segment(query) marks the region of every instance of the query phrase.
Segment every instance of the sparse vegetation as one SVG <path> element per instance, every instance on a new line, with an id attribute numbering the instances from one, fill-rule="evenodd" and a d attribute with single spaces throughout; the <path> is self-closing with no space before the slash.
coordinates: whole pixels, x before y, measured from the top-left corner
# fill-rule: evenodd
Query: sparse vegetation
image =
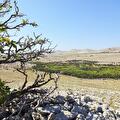
<path id="1" fill-rule="evenodd" d="M 118 65 L 102 65 L 96 64 L 93 62 L 85 62 L 79 63 L 81 62 L 61 63 L 47 63 L 35 62 L 36 66 L 32 67 L 35 69 L 41 71 L 47 71 L 51 72 L 56 73 L 56 72 L 61 73 L 65 75 L 75 76 L 81 78 L 95 79 L 98 78 L 108 78 L 119 79 L 120 77 L 120 66 Z"/>

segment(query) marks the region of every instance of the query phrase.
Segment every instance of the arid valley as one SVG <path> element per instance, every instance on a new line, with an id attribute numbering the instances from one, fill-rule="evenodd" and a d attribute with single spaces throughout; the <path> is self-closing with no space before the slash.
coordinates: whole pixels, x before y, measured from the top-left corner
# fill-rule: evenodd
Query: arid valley
<path id="1" fill-rule="evenodd" d="M 91 79 L 79 78 L 71 76 L 59 74 L 60 76 L 60 78 L 58 82 L 58 89 L 55 91 L 58 92 L 69 91 L 78 92 L 83 95 L 89 95 L 98 99 L 98 101 L 104 101 L 109 104 L 112 108 L 116 109 L 120 109 L 120 79 L 101 78 L 99 79 Z M 62 52 L 60 51 L 44 57 L 45 58 L 42 58 L 38 61 L 47 62 L 63 62 L 67 61 L 76 60 L 97 61 L 97 64 L 108 64 L 119 65 L 120 63 L 120 53 L 115 51 L 99 52 L 92 51 L 92 53 L 89 49 L 86 53 L 86 51 L 72 51 Z M 22 85 L 24 81 L 24 76 L 20 76 L 22 75 L 13 69 L 13 67 L 9 66 L 5 65 L 7 66 L 2 66 L 0 70 L 0 77 L 1 79 L 6 81 L 8 85 L 14 89 L 14 88 L 18 88 L 18 86 L 22 86 Z M 28 85 L 31 84 L 32 84 L 36 77 L 36 75 L 29 67 L 28 72 L 29 78 Z M 48 87 L 52 86 L 52 83 L 50 83 L 46 86 Z"/>

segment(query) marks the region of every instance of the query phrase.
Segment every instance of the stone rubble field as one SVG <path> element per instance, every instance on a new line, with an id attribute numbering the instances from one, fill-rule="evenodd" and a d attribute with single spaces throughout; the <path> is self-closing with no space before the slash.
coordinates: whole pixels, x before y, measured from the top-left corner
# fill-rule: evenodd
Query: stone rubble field
<path id="1" fill-rule="evenodd" d="M 0 120 L 120 120 L 120 108 L 114 109 L 109 105 L 109 102 L 103 102 L 105 101 L 99 97 L 101 96 L 95 97 L 97 95 L 93 94 L 87 94 L 87 92 L 71 91 L 72 90 L 64 91 L 55 91 L 54 94 L 49 95 L 51 96 L 47 96 L 48 92 L 50 90 L 44 89 L 40 89 L 42 90 L 37 90 L 37 92 L 29 93 L 27 93 L 18 98 L 13 99 L 11 102 L 4 104 L 6 105 L 2 108 L 0 108 Z M 43 97 L 45 97 L 46 95 L 46 98 Z"/>

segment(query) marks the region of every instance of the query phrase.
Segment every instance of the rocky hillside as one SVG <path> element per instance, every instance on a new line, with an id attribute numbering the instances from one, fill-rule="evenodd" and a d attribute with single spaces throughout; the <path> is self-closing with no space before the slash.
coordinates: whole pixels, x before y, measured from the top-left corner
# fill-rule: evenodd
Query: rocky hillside
<path id="1" fill-rule="evenodd" d="M 43 90 L 39 90 L 39 92 L 33 93 L 28 93 L 18 98 L 13 99 L 11 102 L 2 108 L 0 108 L 0 120 L 120 120 L 120 111 L 111 109 L 111 107 L 107 104 L 102 101 L 95 101 L 97 100 L 89 96 L 82 95 L 78 93 L 76 93 L 68 92 L 67 95 L 61 94 L 56 95 L 52 95 L 46 98 L 47 99 L 43 99 L 44 97 L 42 96 L 46 96 L 47 91 Z"/>

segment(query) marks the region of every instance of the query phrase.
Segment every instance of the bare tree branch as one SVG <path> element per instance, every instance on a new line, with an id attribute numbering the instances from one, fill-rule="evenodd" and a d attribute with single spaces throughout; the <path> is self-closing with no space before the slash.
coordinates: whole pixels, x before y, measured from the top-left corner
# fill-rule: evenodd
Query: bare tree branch
<path id="1" fill-rule="evenodd" d="M 47 97 L 57 89 L 57 82 L 59 78 L 59 77 L 56 73 L 56 77 L 52 77 L 52 73 L 48 73 L 46 74 L 45 72 L 43 76 L 45 77 L 44 80 L 41 81 L 41 77 L 40 80 L 37 75 L 36 79 L 37 81 L 33 83 L 33 84 L 28 86 L 24 85 L 25 84 L 27 83 L 25 81 L 23 85 L 22 88 L 22 89 L 15 91 L 12 92 L 7 98 L 5 102 L 5 104 L 7 104 L 12 100 L 15 98 L 20 97 L 20 96 L 29 92 L 34 92 L 35 90 L 35 88 L 39 88 L 45 85 L 51 81 L 53 80 L 55 84 L 55 85 L 54 89 L 49 92 L 46 96 L 44 96 L 42 100 L 46 99 Z M 46 80 L 45 81 L 46 76 L 47 75 L 50 77 Z"/>
<path id="2" fill-rule="evenodd" d="M 42 57 L 44 56 L 42 55 L 48 54 L 53 52 L 54 48 L 51 47 L 51 41 L 50 41 L 46 38 L 42 38 L 41 33 L 40 35 L 36 35 L 34 32 L 31 38 L 30 36 L 25 37 L 23 36 L 20 38 L 19 39 L 11 37 L 15 32 L 16 35 L 16 31 L 20 31 L 23 27 L 30 25 L 29 26 L 35 27 L 38 25 L 34 22 L 29 22 L 29 20 L 24 18 L 24 14 L 21 14 L 18 6 L 16 0 L 14 0 L 14 2 L 11 0 L 6 0 L 1 3 L 0 4 L 0 18 L 4 18 L 2 19 L 0 19 L 0 65 L 3 64 L 7 64 L 19 62 L 21 66 L 20 65 L 20 68 L 15 69 L 25 77 L 24 80 L 23 84 L 19 90 L 13 91 L 8 95 L 6 100 L 4 104 L 6 106 L 7 102 L 8 104 L 15 98 L 19 98 L 27 93 L 41 93 L 40 88 L 47 84 L 51 81 L 54 81 L 55 85 L 54 88 L 50 88 L 49 93 L 47 90 L 47 94 L 42 97 L 41 101 L 47 98 L 50 94 L 54 92 L 55 89 L 57 89 L 57 82 L 59 78 L 60 77 L 56 74 L 55 73 L 53 77 L 53 73 L 48 73 L 46 72 L 42 74 L 38 74 L 32 85 L 27 86 L 28 78 L 28 73 L 27 75 L 25 64 L 30 61 L 38 59 Z M 21 107 L 21 110 L 19 111 L 19 115 L 22 109 Z"/>

